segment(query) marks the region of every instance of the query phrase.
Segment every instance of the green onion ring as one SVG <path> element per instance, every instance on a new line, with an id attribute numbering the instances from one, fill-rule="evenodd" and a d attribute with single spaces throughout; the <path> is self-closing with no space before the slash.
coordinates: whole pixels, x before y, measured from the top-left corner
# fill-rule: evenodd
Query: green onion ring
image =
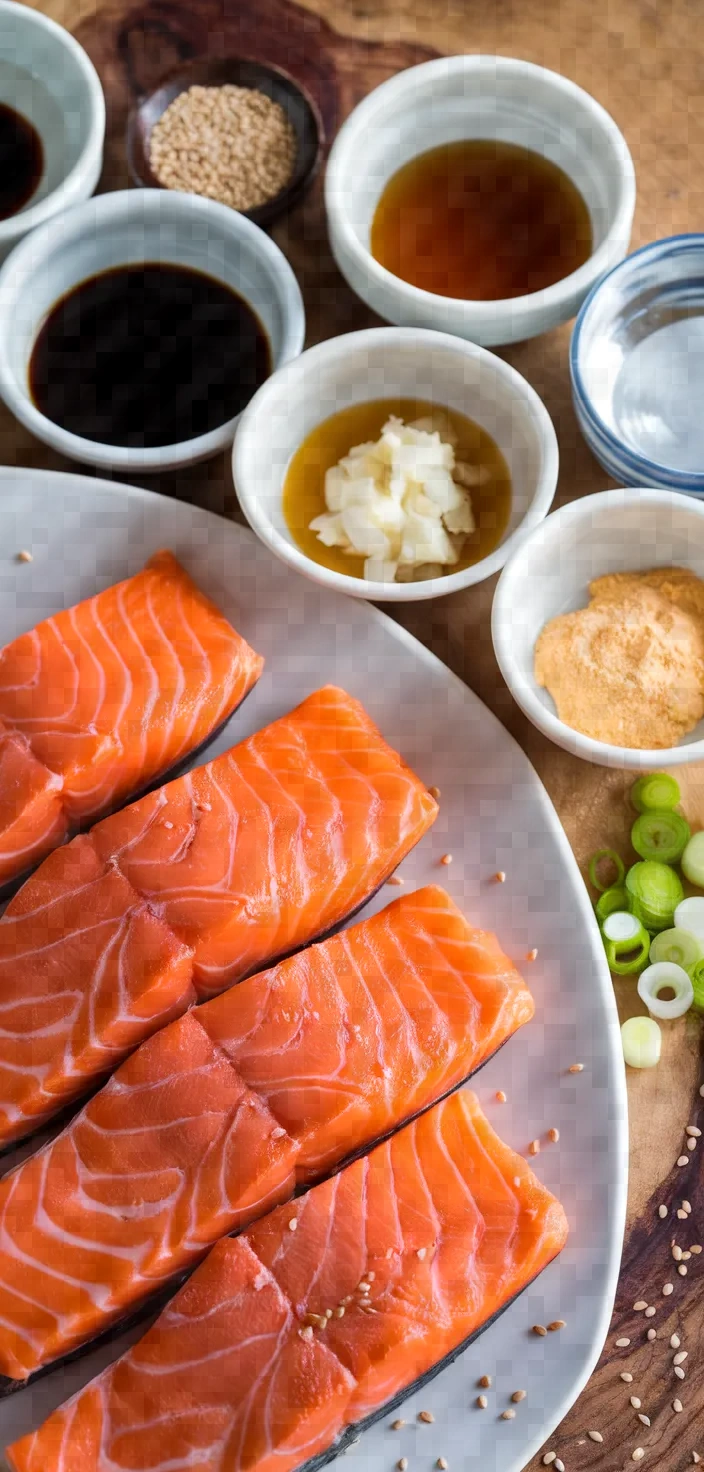
<path id="1" fill-rule="evenodd" d="M 631 801 L 636 810 L 641 813 L 649 809 L 662 810 L 674 809 L 680 801 L 681 794 L 679 786 L 675 779 L 665 773 L 652 773 L 637 779 L 630 792 Z"/>
<path id="2" fill-rule="evenodd" d="M 628 900 L 625 888 L 617 884 L 603 891 L 595 905 L 595 910 L 598 920 L 603 923 L 612 912 L 628 910 Z"/>
<path id="3" fill-rule="evenodd" d="M 648 810 L 637 818 L 631 830 L 631 840 L 633 848 L 644 859 L 655 859 L 665 863 L 675 863 L 681 858 L 691 837 L 691 831 L 688 823 L 682 816 L 670 810 Z"/>
<path id="4" fill-rule="evenodd" d="M 622 884 L 625 876 L 625 867 L 619 855 L 613 850 L 609 848 L 603 848 L 595 853 L 589 861 L 588 871 L 590 880 L 594 888 L 601 893 L 612 887 Z M 603 883 L 598 876 L 599 865 L 605 861 L 610 862 L 615 868 L 616 876 L 607 883 Z"/>

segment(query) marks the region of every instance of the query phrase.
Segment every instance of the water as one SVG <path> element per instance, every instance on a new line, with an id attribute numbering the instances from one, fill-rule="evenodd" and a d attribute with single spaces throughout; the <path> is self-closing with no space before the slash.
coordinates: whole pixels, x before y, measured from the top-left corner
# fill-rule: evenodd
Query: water
<path id="1" fill-rule="evenodd" d="M 615 384 L 613 406 L 615 424 L 625 443 L 641 455 L 669 468 L 696 474 L 704 474 L 704 315 L 694 315 L 671 322 L 641 340 L 625 358 Z"/>

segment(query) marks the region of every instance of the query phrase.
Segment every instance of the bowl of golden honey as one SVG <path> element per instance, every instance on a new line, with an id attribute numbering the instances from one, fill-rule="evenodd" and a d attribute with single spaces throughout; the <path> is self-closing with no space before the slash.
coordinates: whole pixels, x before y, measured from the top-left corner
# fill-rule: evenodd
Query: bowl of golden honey
<path id="1" fill-rule="evenodd" d="M 434 328 L 489 346 L 528 339 L 575 316 L 590 289 L 627 253 L 635 203 L 635 174 L 628 146 L 614 120 L 589 94 L 564 77 L 531 63 L 495 56 L 456 56 L 436 60 L 405 70 L 377 88 L 351 113 L 334 143 L 327 168 L 325 194 L 330 239 L 337 264 L 354 291 L 384 319 L 394 324 Z"/>
<path id="2" fill-rule="evenodd" d="M 357 597 L 388 602 L 426 599 L 462 590 L 498 572 L 524 533 L 547 515 L 557 483 L 558 451 L 553 424 L 539 396 L 515 370 L 493 354 L 465 340 L 433 331 L 388 327 L 351 333 L 319 344 L 273 374 L 248 404 L 238 426 L 233 453 L 233 476 L 240 504 L 252 528 L 281 560 L 320 585 Z"/>

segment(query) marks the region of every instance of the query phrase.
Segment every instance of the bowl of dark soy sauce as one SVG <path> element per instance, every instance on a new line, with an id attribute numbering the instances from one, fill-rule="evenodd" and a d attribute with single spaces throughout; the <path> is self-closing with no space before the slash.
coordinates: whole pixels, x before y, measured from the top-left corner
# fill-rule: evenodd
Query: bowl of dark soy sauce
<path id="1" fill-rule="evenodd" d="M 195 195 L 144 189 L 104 194 L 72 210 L 19 245 L 0 272 L 0 395 L 19 420 L 36 436 L 67 457 L 103 468 L 155 473 L 209 458 L 232 443 L 239 414 L 272 372 L 301 352 L 306 325 L 299 286 L 282 252 L 260 228 L 227 207 Z"/>
<path id="2" fill-rule="evenodd" d="M 105 127 L 105 105 L 99 77 L 84 50 L 68 32 L 38 11 L 9 0 L 0 0 L 0 260 L 32 229 L 92 195 L 101 173 Z"/>

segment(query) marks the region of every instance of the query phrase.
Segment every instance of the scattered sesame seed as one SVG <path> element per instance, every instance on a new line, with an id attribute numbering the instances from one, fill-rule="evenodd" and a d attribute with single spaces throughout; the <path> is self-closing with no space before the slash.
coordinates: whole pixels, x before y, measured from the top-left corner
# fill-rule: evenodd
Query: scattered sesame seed
<path id="1" fill-rule="evenodd" d="M 17 561 L 24 564 L 31 563 L 33 560 L 33 554 L 24 548 L 17 553 Z"/>
<path id="2" fill-rule="evenodd" d="M 690 1260 L 692 1255 L 690 1250 L 688 1250 L 683 1252 L 682 1256 L 682 1260 L 686 1262 Z"/>
<path id="3" fill-rule="evenodd" d="M 525 957 L 526 961 L 530 962 L 534 962 L 538 957 L 538 949 L 534 947 L 527 952 Z"/>
<path id="4" fill-rule="evenodd" d="M 566 1325 L 564 1320 L 559 1319 L 549 1323 L 547 1327 L 550 1332 L 555 1332 L 563 1329 Z"/>
<path id="5" fill-rule="evenodd" d="M 491 1387 L 492 1383 L 492 1378 L 484 1374 L 477 1382 L 480 1388 L 485 1389 Z"/>
<path id="6" fill-rule="evenodd" d="M 647 1415 L 643 1413 L 639 1413 L 638 1418 L 641 1423 L 649 1428 L 651 1425 L 651 1420 Z"/>
<path id="7" fill-rule="evenodd" d="M 450 853 L 446 853 L 441 857 L 440 861 L 441 865 L 445 866 L 449 866 L 453 861 L 453 857 Z"/>
<path id="8" fill-rule="evenodd" d="M 698 1464 L 701 1460 L 700 1455 L 696 1451 L 692 1451 L 692 1459 L 693 1463 Z"/>
<path id="9" fill-rule="evenodd" d="M 704 1084 L 702 1084 L 699 1089 L 699 1093 L 700 1097 L 704 1098 Z"/>
<path id="10" fill-rule="evenodd" d="M 680 1263 L 677 1270 L 680 1276 L 686 1276 L 688 1271 L 687 1267 L 685 1263 Z"/>
<path id="11" fill-rule="evenodd" d="M 632 1456 L 632 1460 L 637 1461 L 641 1460 L 645 1456 L 645 1452 L 642 1447 L 638 1447 L 633 1450 Z"/>
<path id="12" fill-rule="evenodd" d="M 476 1406 L 481 1409 L 486 1409 L 488 1404 L 487 1396 L 483 1395 L 479 1395 L 476 1400 Z"/>
<path id="13" fill-rule="evenodd" d="M 674 1289 L 674 1285 L 670 1282 L 666 1282 L 663 1286 L 662 1291 L 663 1296 L 669 1296 L 673 1293 Z"/>
<path id="14" fill-rule="evenodd" d="M 309 1340 L 313 1338 L 313 1330 L 310 1325 L 306 1325 L 297 1331 L 299 1335 L 302 1339 Z"/>
<path id="15" fill-rule="evenodd" d="M 601 1433 L 597 1431 L 591 1430 L 588 1433 L 589 1438 L 593 1441 L 597 1443 L 603 1443 L 603 1437 Z"/>
<path id="16" fill-rule="evenodd" d="M 428 788 L 429 793 L 436 801 L 440 798 L 441 792 L 438 786 L 433 785 Z"/>
<path id="17" fill-rule="evenodd" d="M 388 886 L 398 886 L 403 885 L 404 881 L 402 877 L 394 874 L 389 877 L 386 882 Z"/>
<path id="18" fill-rule="evenodd" d="M 685 1130 L 686 1134 L 694 1138 L 700 1138 L 702 1131 L 697 1127 L 692 1125 L 688 1125 Z"/>
<path id="19" fill-rule="evenodd" d="M 398 1460 L 396 1465 L 398 1469 L 398 1472 L 406 1472 L 408 1465 L 408 1459 L 404 1456 Z"/>
<path id="20" fill-rule="evenodd" d="M 682 1365 L 688 1356 L 688 1352 L 683 1350 L 674 1356 L 674 1360 L 673 1362 L 675 1366 Z"/>
<path id="21" fill-rule="evenodd" d="M 433 1424 L 435 1420 L 434 1414 L 430 1411 L 426 1410 L 421 1410 L 418 1414 L 418 1420 L 425 1424 Z"/>
<path id="22" fill-rule="evenodd" d="M 641 1408 L 642 1403 L 640 1398 L 631 1395 L 630 1399 L 630 1403 L 633 1408 L 637 1410 Z"/>
<path id="23" fill-rule="evenodd" d="M 526 1392 L 523 1390 L 517 1390 L 511 1394 L 511 1398 L 512 1402 L 519 1403 L 523 1401 L 526 1397 Z"/>
<path id="24" fill-rule="evenodd" d="M 510 1408 L 505 1410 L 501 1414 L 501 1419 L 506 1421 L 514 1419 L 516 1414 L 514 1410 Z"/>
<path id="25" fill-rule="evenodd" d="M 494 877 L 496 883 L 502 884 L 502 883 L 506 882 L 506 875 L 505 871 L 497 871 Z"/>
<path id="26" fill-rule="evenodd" d="M 670 1339 L 670 1347 L 674 1349 L 680 1349 L 681 1341 L 679 1337 L 676 1333 L 673 1333 Z"/>
<path id="27" fill-rule="evenodd" d="M 688 1200 L 683 1199 L 681 1205 L 686 1214 L 691 1214 L 692 1209 L 691 1204 Z"/>
<path id="28" fill-rule="evenodd" d="M 682 1209 L 678 1209 L 677 1214 L 677 1218 L 681 1220 L 687 1220 L 687 1212 Z"/>
<path id="29" fill-rule="evenodd" d="M 541 1325 L 537 1324 L 532 1326 L 532 1333 L 540 1337 L 544 1337 L 547 1333 L 547 1329 Z"/>
<path id="30" fill-rule="evenodd" d="M 647 1331 L 647 1337 L 648 1341 L 653 1341 L 657 1336 L 656 1331 L 652 1328 Z"/>
<path id="31" fill-rule="evenodd" d="M 277 1126 L 272 1130 L 271 1135 L 271 1139 L 278 1139 L 282 1138 L 286 1135 L 286 1131 L 283 1127 Z"/>
<path id="32" fill-rule="evenodd" d="M 693 1255 L 698 1255 L 702 1253 L 702 1246 L 698 1244 L 693 1244 L 690 1249 Z"/>
<path id="33" fill-rule="evenodd" d="M 620 1378 L 626 1383 L 632 1383 L 633 1379 L 633 1375 L 629 1372 L 620 1372 Z"/>
<path id="34" fill-rule="evenodd" d="M 577 1074 L 584 1070 L 584 1065 L 580 1063 L 577 1063 L 569 1066 L 568 1072 L 572 1074 Z"/>
<path id="35" fill-rule="evenodd" d="M 391 1424 L 391 1430 L 397 1431 L 404 1427 L 405 1423 L 404 1419 L 395 1419 Z"/>
<path id="36" fill-rule="evenodd" d="M 376 1280 L 376 1273 L 373 1271 L 367 1271 L 366 1276 L 365 1274 L 366 1280 L 370 1283 Z"/>
<path id="37" fill-rule="evenodd" d="M 684 1369 L 680 1366 L 675 1366 L 674 1373 L 677 1378 L 681 1380 L 685 1380 L 685 1373 Z"/>
<path id="38" fill-rule="evenodd" d="M 681 1401 L 678 1398 L 673 1401 L 672 1405 L 673 1409 L 676 1413 L 681 1413 L 683 1410 L 683 1406 Z"/>
<path id="39" fill-rule="evenodd" d="M 557 1454 L 553 1451 L 551 1451 L 546 1453 L 543 1457 L 542 1462 L 544 1466 L 548 1466 L 556 1460 L 556 1456 Z"/>
<path id="40" fill-rule="evenodd" d="M 337 1319 L 341 1318 L 345 1315 L 346 1309 L 344 1305 L 340 1305 L 333 1310 L 333 1317 Z"/>
<path id="41" fill-rule="evenodd" d="M 507 1097 L 506 1093 L 502 1090 L 498 1090 L 495 1095 L 496 1101 L 500 1103 L 507 1103 Z"/>
<path id="42" fill-rule="evenodd" d="M 536 1156 L 540 1151 L 540 1144 L 539 1140 L 535 1139 L 530 1143 L 528 1149 L 530 1156 Z"/>
<path id="43" fill-rule="evenodd" d="M 630 1338 L 626 1337 L 621 1337 L 615 1341 L 616 1347 L 621 1348 L 625 1348 L 629 1346 L 631 1342 Z"/>
<path id="44" fill-rule="evenodd" d="M 422 1261 L 425 1259 L 427 1251 L 426 1247 L 422 1247 L 417 1249 L 416 1256 Z"/>
<path id="45" fill-rule="evenodd" d="M 439 1472 L 447 1472 L 448 1466 L 448 1461 L 442 1456 L 437 1458 L 435 1465 Z"/>
<path id="46" fill-rule="evenodd" d="M 349 1306 L 353 1301 L 353 1295 L 348 1295 L 341 1300 L 341 1306 Z"/>
<path id="47" fill-rule="evenodd" d="M 325 1320 L 330 1320 L 333 1316 L 333 1309 L 327 1308 L 324 1313 Z"/>
<path id="48" fill-rule="evenodd" d="M 558 1457 L 554 1464 L 555 1472 L 565 1472 L 564 1463 Z"/>
<path id="49" fill-rule="evenodd" d="M 297 1230 L 298 1222 L 296 1218 L 291 1218 L 288 1223 L 288 1227 L 289 1231 L 294 1232 Z"/>
<path id="50" fill-rule="evenodd" d="M 676 1163 L 678 1167 L 682 1168 L 688 1164 L 688 1157 L 683 1155 L 678 1158 Z"/>
<path id="51" fill-rule="evenodd" d="M 559 1130 L 554 1127 L 549 1129 L 547 1133 L 547 1138 L 551 1143 L 555 1143 L 559 1142 L 560 1137 Z"/>
<path id="52" fill-rule="evenodd" d="M 514 1187 L 518 1188 L 522 1185 L 522 1180 L 520 1176 L 514 1176 L 513 1183 Z"/>
<path id="53" fill-rule="evenodd" d="M 656 1309 L 653 1305 L 645 1309 L 644 1317 L 649 1318 L 654 1317 L 656 1313 Z"/>
<path id="54" fill-rule="evenodd" d="M 633 1306 L 633 1312 L 642 1312 L 649 1306 L 645 1300 L 638 1300 Z"/>
<path id="55" fill-rule="evenodd" d="M 687 1150 L 691 1151 L 695 1150 L 697 1146 L 697 1140 L 693 1138 L 688 1138 L 686 1144 L 687 1142 Z"/>
<path id="56" fill-rule="evenodd" d="M 667 1217 L 668 1213 L 668 1208 L 663 1204 L 661 1204 L 658 1209 L 659 1218 L 663 1219 Z"/>
<path id="57" fill-rule="evenodd" d="M 363 1295 L 367 1295 L 369 1291 L 370 1285 L 366 1278 L 359 1282 L 357 1291 Z"/>
<path id="58" fill-rule="evenodd" d="M 672 1248 L 672 1256 L 675 1261 L 679 1262 L 682 1258 L 682 1250 L 679 1245 L 675 1244 Z"/>

